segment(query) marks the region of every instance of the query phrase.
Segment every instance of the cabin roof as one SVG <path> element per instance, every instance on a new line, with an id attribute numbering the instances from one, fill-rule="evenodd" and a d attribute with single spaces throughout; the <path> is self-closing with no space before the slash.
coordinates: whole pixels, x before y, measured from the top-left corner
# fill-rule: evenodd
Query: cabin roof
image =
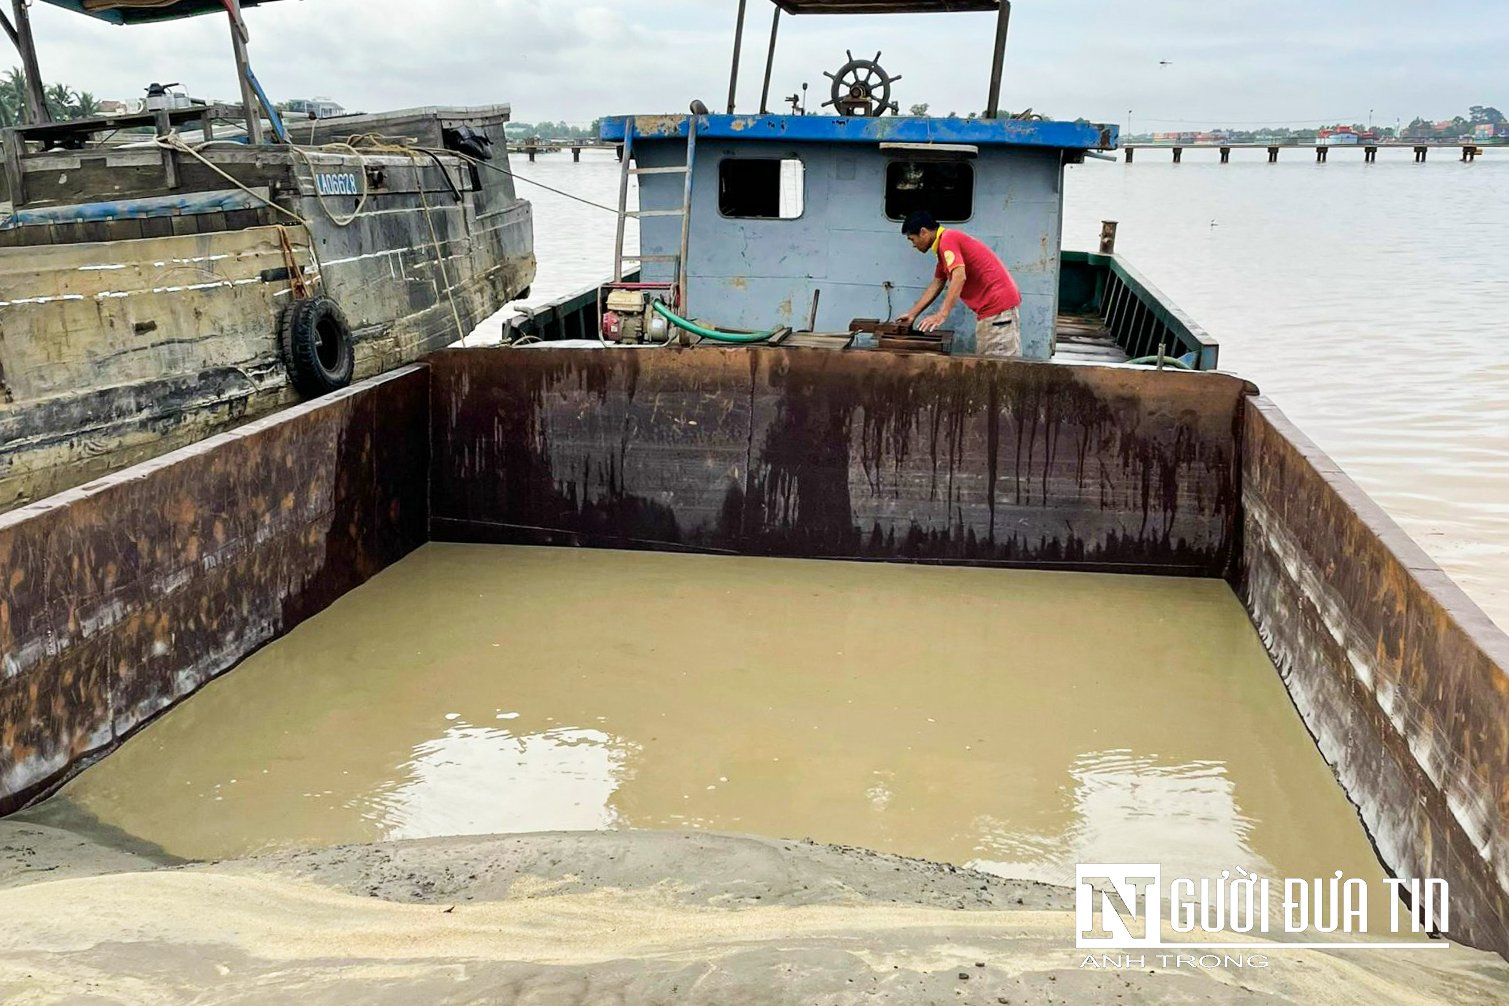
<path id="1" fill-rule="evenodd" d="M 930 3 L 923 0 L 773 0 L 780 7 L 790 14 L 871 14 L 894 13 L 946 13 L 980 11 L 995 11 L 999 9 L 999 0 L 934 0 Z"/>
<path id="2" fill-rule="evenodd" d="M 129 24 L 173 20 L 210 13 L 225 13 L 227 9 L 222 0 L 44 0 L 53 5 L 117 24 Z M 275 0 L 240 0 L 243 8 L 255 6 Z"/>
<path id="3" fill-rule="evenodd" d="M 699 138 L 753 141 L 883 144 L 888 143 L 963 144 L 979 146 L 1018 146 L 1074 150 L 1115 149 L 1120 127 L 1095 123 L 1012 119 L 969 119 L 901 116 L 857 117 L 766 115 L 710 115 L 700 117 Z M 601 139 L 606 142 L 622 142 L 631 127 L 636 140 L 686 138 L 689 115 L 612 116 L 601 121 Z"/>

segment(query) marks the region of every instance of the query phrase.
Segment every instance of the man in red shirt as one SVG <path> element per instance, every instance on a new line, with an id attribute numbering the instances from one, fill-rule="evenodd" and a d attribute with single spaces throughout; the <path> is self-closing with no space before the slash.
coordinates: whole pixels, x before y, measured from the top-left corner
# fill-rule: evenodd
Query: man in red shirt
<path id="1" fill-rule="evenodd" d="M 938 262 L 933 280 L 913 308 L 897 319 L 898 323 L 907 324 L 929 307 L 941 292 L 946 291 L 944 302 L 937 311 L 917 321 L 917 328 L 927 333 L 941 327 L 960 298 L 977 315 L 976 354 L 985 356 L 1021 357 L 1020 314 L 1021 294 L 1010 273 L 988 246 L 963 232 L 940 226 L 930 212 L 920 211 L 910 215 L 903 224 L 903 233 L 919 252 L 937 254 Z"/>

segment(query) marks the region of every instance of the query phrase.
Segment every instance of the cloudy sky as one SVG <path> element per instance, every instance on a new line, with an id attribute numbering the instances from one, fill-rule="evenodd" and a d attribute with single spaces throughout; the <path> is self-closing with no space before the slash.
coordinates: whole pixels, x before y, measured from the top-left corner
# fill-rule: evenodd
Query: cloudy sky
<path id="1" fill-rule="evenodd" d="M 1008 107 L 1125 124 L 1131 109 L 1133 128 L 1366 120 L 1449 116 L 1481 102 L 1509 109 L 1509 77 L 1503 70 L 1509 35 L 1502 0 L 1015 0 L 1003 101 Z M 737 0 L 282 0 L 248 12 L 254 68 L 274 98 L 329 96 L 362 111 L 426 104 L 513 103 L 515 119 L 587 122 L 602 114 L 682 110 L 693 96 L 723 106 Z M 895 87 L 903 107 L 926 101 L 936 113 L 982 109 L 987 88 L 992 14 L 784 18 L 772 90 L 778 98 L 807 83 L 822 91 L 848 49 L 867 57 L 882 49 L 884 67 L 905 77 Z M 132 28 L 114 27 L 37 2 L 34 15 L 44 75 L 105 97 L 137 97 L 151 80 L 181 81 L 194 96 L 227 97 L 236 94 L 223 16 Z M 751 0 L 740 109 L 756 108 L 771 6 L 764 0 Z"/>

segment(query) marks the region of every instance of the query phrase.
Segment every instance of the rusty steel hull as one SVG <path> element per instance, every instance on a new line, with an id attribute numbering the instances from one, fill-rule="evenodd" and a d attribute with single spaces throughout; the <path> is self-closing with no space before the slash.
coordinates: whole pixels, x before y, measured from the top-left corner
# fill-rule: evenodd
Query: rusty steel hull
<path id="1" fill-rule="evenodd" d="M 1453 938 L 1509 955 L 1509 639 L 1326 457 L 1244 381 L 1218 374 L 772 348 L 721 350 L 455 350 L 0 518 L 0 813 L 10 811 L 425 540 L 540 542 L 793 556 L 1143 572 L 1228 578 L 1242 598 L 1296 705 L 1393 872 L 1451 882 Z"/>
<path id="2" fill-rule="evenodd" d="M 1384 512 L 1264 398 L 1249 401 L 1244 421 L 1242 486 L 1243 544 L 1237 588 L 1306 723 L 1359 811 L 1386 864 L 1400 877 L 1442 877 L 1450 882 L 1453 938 L 1509 955 L 1509 639 Z"/>
<path id="3" fill-rule="evenodd" d="M 425 498 L 427 387 L 424 369 L 412 366 L 0 517 L 0 813 L 8 813 L 94 755 L 109 751 L 141 724 L 425 541 Z"/>
<path id="4" fill-rule="evenodd" d="M 1232 556 L 1237 520 L 1236 426 L 1247 384 L 1230 376 L 1066 367 L 1004 361 L 794 350 L 448 351 L 430 357 L 435 405 L 432 525 L 437 536 L 451 539 L 693 549 L 763 555 L 950 562 L 1220 576 Z"/>

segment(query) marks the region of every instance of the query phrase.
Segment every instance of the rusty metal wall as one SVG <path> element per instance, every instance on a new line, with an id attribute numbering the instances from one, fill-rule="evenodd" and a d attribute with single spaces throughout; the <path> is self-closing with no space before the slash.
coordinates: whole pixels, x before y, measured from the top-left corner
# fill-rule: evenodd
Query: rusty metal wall
<path id="1" fill-rule="evenodd" d="M 428 380 L 423 367 L 413 365 L 0 517 L 0 814 L 9 813 L 92 755 L 109 750 L 134 729 L 425 541 L 428 452 Z"/>
<path id="2" fill-rule="evenodd" d="M 1243 540 L 1238 588 L 1308 727 L 1360 812 L 1385 862 L 1401 877 L 1439 877 L 1450 881 L 1452 936 L 1509 955 L 1509 639 L 1375 504 L 1266 399 L 1253 398 L 1245 412 L 1242 480 Z"/>
<path id="3" fill-rule="evenodd" d="M 436 539 L 674 548 L 772 555 L 935 561 L 1222 576 L 1233 553 L 1237 519 L 1236 425 L 1247 384 L 1231 376 L 811 350 L 698 348 L 693 350 L 451 350 L 432 356 L 434 408 L 432 534 Z"/>

